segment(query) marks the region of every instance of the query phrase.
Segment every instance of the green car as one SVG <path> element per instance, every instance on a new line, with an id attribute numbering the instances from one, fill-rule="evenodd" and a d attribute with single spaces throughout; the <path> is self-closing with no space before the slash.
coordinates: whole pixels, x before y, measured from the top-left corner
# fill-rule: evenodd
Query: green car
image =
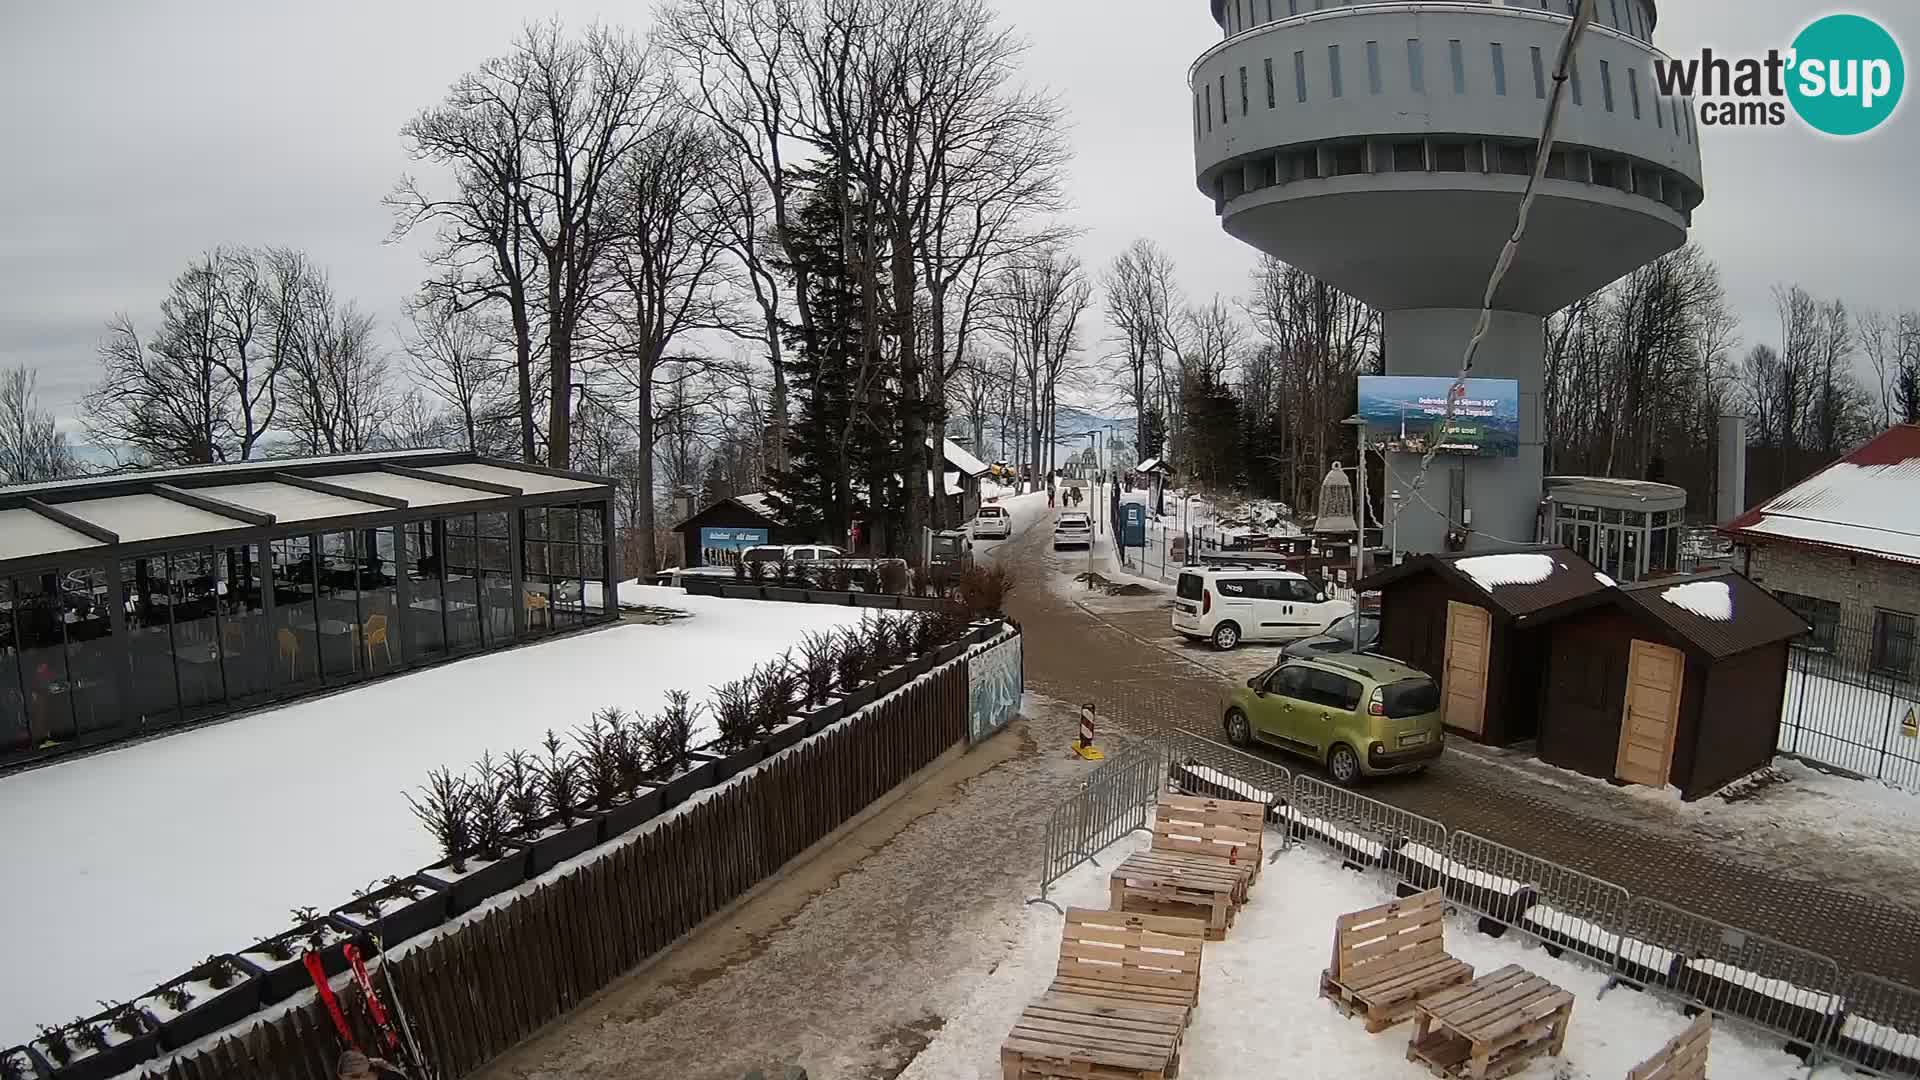
<path id="1" fill-rule="evenodd" d="M 1229 693 L 1223 720 L 1227 738 L 1237 746 L 1264 743 L 1323 762 L 1335 783 L 1349 786 L 1361 777 L 1418 771 L 1443 752 L 1440 690 L 1429 676 L 1397 661 L 1370 653 L 1285 660 Z"/>

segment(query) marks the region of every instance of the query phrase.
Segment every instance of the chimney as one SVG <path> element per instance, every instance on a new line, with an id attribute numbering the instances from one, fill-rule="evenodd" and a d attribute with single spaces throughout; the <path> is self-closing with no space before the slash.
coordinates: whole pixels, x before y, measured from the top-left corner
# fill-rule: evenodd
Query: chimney
<path id="1" fill-rule="evenodd" d="M 1719 418 L 1717 483 L 1718 503 L 1716 510 L 1716 521 L 1724 524 L 1747 510 L 1745 491 L 1746 467 L 1746 418 L 1739 415 L 1724 415 Z"/>

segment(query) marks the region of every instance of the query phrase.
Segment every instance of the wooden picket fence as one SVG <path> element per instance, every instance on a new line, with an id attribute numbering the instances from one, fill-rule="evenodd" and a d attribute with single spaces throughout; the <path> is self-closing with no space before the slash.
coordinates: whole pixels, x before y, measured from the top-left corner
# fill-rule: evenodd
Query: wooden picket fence
<path id="1" fill-rule="evenodd" d="M 966 663 L 956 661 L 724 788 L 710 792 L 669 819 L 618 843 L 607 855 L 403 954 L 388 967 L 422 1048 L 441 1080 L 464 1077 L 663 949 L 967 737 L 968 679 Z M 194 1055 L 160 1063 L 142 1075 L 153 1080 L 331 1080 L 341 1043 L 322 1007 L 313 1001 Z M 341 997 L 364 1049 L 379 1045 L 364 1025 L 357 991 L 350 984 Z M 386 975 L 375 969 L 374 980 L 384 996 Z"/>

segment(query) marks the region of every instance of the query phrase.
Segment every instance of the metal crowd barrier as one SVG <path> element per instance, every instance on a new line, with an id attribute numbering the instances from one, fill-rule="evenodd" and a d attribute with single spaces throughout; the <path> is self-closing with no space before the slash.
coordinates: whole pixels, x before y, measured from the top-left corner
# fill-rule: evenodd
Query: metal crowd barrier
<path id="1" fill-rule="evenodd" d="M 1148 828 L 1148 809 L 1167 785 L 1167 759 L 1164 750 L 1156 743 L 1141 740 L 1122 747 L 1088 776 L 1075 794 L 1054 807 L 1045 830 L 1042 878 L 1039 894 L 1027 903 L 1043 903 L 1061 910 L 1048 896 L 1051 885 L 1083 862 L 1095 861 L 1097 852 L 1131 832 Z"/>
<path id="2" fill-rule="evenodd" d="M 1314 842 L 1404 893 L 1439 886 L 1453 905 L 1480 915 L 1483 930 L 1516 930 L 1547 948 L 1607 972 L 1606 990 L 1624 983 L 1689 1011 L 1701 1010 L 1781 1037 L 1812 1066 L 1834 1061 L 1880 1076 L 1920 1079 L 1920 990 L 1865 972 L 1846 976 L 1829 957 L 1647 898 L 1631 896 L 1624 887 L 1417 815 L 1303 774 L 1276 783 L 1273 764 L 1256 759 L 1258 768 L 1243 768 L 1212 743 L 1203 756 L 1182 751 L 1183 764 L 1170 763 L 1159 746 L 1137 743 L 1090 777 L 1083 791 L 1057 808 L 1047 830 L 1047 861 L 1039 903 L 1052 882 L 1122 835 L 1147 825 L 1148 804 L 1170 777 L 1185 791 L 1231 798 L 1274 796 L 1272 815 L 1291 839 Z"/>

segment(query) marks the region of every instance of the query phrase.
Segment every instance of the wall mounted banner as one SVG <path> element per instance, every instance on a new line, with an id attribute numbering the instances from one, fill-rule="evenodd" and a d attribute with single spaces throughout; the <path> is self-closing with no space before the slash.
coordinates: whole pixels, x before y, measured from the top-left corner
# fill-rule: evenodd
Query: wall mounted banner
<path id="1" fill-rule="evenodd" d="M 739 561 L 739 553 L 748 548 L 766 544 L 769 537 L 769 529 L 761 528 L 705 527 L 700 529 L 701 562 L 705 565 L 723 565 Z"/>
<path id="2" fill-rule="evenodd" d="M 1358 378 L 1359 413 L 1365 422 L 1368 444 L 1380 451 L 1423 454 L 1438 442 L 1440 453 L 1486 457 L 1518 457 L 1519 446 L 1518 381 L 1498 379 L 1467 379 L 1462 394 L 1453 395 L 1454 378 L 1443 376 L 1362 376 Z M 1439 429 L 1447 414 L 1449 396 L 1455 397 L 1452 420 L 1443 436 Z"/>
<path id="3" fill-rule="evenodd" d="M 1014 634 L 998 643 L 970 654 L 967 659 L 969 672 L 969 743 L 977 743 L 1004 728 L 1018 712 L 1024 688 L 1023 671 L 1022 634 Z"/>

